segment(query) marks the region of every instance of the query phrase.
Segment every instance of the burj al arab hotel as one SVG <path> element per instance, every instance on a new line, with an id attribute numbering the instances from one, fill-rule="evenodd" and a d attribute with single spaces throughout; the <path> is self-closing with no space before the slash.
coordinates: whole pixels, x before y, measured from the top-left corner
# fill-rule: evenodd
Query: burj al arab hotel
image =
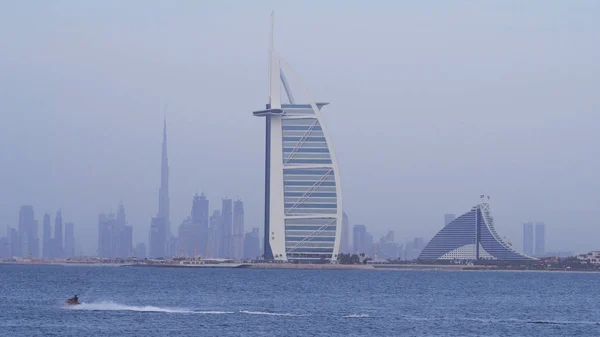
<path id="1" fill-rule="evenodd" d="M 310 262 L 327 260 L 332 262 L 336 260 L 339 249 L 342 226 L 342 200 L 338 165 L 330 137 L 324 125 L 321 112 L 326 103 L 315 102 L 289 64 L 275 51 L 273 41 L 273 16 L 272 14 L 269 50 L 269 99 L 265 110 L 253 112 L 254 116 L 266 118 L 266 123 L 264 257 L 268 260 Z M 296 102 L 292 89 L 296 89 L 304 97 L 302 102 Z"/>

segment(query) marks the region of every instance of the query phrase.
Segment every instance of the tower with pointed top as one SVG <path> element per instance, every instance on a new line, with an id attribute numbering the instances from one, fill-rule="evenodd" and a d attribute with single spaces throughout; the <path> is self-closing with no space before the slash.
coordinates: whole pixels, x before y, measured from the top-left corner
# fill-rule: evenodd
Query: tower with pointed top
<path id="1" fill-rule="evenodd" d="M 165 115 L 163 127 L 163 135 L 161 159 L 161 181 L 158 198 L 158 211 L 157 216 L 152 218 L 150 226 L 149 245 L 149 257 L 164 257 L 170 254 L 169 249 L 168 240 L 170 237 L 170 223 L 169 212 L 170 214 L 168 181 L 169 179 L 169 171 L 167 149 L 167 130 L 166 117 Z"/>
<path id="2" fill-rule="evenodd" d="M 269 100 L 265 110 L 253 112 L 254 116 L 266 118 L 265 180 L 265 209 L 264 258 L 270 260 L 311 262 L 325 260 L 335 261 L 339 250 L 342 225 L 342 203 L 340 181 L 337 161 L 330 137 L 325 127 L 321 112 L 326 103 L 318 103 L 311 99 L 308 91 L 304 89 L 304 103 L 296 102 L 292 93 L 292 88 L 303 87 L 299 78 L 288 63 L 273 49 L 273 16 L 272 14 L 269 53 Z M 288 74 L 297 86 L 291 86 L 284 74 Z M 286 97 L 288 102 L 283 102 Z"/>
<path id="3" fill-rule="evenodd" d="M 159 206 L 157 218 L 162 218 L 164 222 L 166 227 L 167 236 L 170 232 L 170 220 L 169 216 L 170 211 L 169 192 L 169 171 L 167 149 L 167 130 L 166 117 L 164 118 L 163 133 L 162 149 L 161 160 L 161 184 L 159 190 Z"/>

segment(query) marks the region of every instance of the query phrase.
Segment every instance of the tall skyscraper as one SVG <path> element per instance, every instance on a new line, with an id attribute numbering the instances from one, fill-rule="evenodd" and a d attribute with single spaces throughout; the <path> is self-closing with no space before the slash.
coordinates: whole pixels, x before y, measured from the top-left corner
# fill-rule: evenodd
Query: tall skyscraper
<path id="1" fill-rule="evenodd" d="M 114 257 L 125 258 L 131 257 L 133 252 L 132 231 L 132 227 L 127 225 L 127 219 L 125 210 L 124 205 L 120 202 L 118 209 L 115 219 L 114 225 L 111 229 L 112 246 Z"/>
<path id="2" fill-rule="evenodd" d="M 190 216 L 179 225 L 178 230 L 178 243 L 179 247 L 177 256 L 190 257 L 194 257 L 196 253 L 196 240 L 195 242 L 196 233 L 194 233 L 194 225 Z"/>
<path id="3" fill-rule="evenodd" d="M 122 203 L 119 203 L 117 214 L 99 214 L 98 233 L 98 256 L 108 258 L 128 258 L 133 256 L 133 248 L 132 235 L 133 231 L 132 226 L 127 225 L 125 209 Z"/>
<path id="4" fill-rule="evenodd" d="M 523 226 L 523 253 L 528 256 L 533 256 L 534 254 L 534 234 L 533 223 L 529 222 L 530 223 L 524 223 Z"/>
<path id="5" fill-rule="evenodd" d="M 343 211 L 342 222 L 342 229 L 340 239 L 340 246 L 339 253 L 348 253 L 350 252 L 349 243 L 349 219 L 346 213 L 344 212 Z"/>
<path id="6" fill-rule="evenodd" d="M 167 239 L 167 243 L 165 256 L 170 258 L 179 256 L 178 245 L 178 238 L 174 235 L 172 233 L 168 233 Z"/>
<path id="7" fill-rule="evenodd" d="M 55 224 L 54 245 L 54 249 L 53 256 L 56 257 L 61 258 L 64 256 L 63 251 L 64 251 L 63 240 L 63 226 L 62 211 L 58 210 L 56 214 L 55 220 Z"/>
<path id="8" fill-rule="evenodd" d="M 295 79 L 298 87 L 302 87 L 298 77 L 273 47 L 273 18 L 272 16 L 269 55 L 269 100 L 265 110 L 253 112 L 254 116 L 266 118 L 265 207 L 264 255 L 266 259 L 311 261 L 325 259 L 335 259 L 339 251 L 342 214 L 342 204 L 339 174 L 337 162 L 330 137 L 325 128 L 320 110 L 328 103 L 318 103 L 311 100 L 308 91 L 304 90 L 307 102 L 296 103 L 282 67 Z M 281 96 L 281 86 L 283 87 L 287 97 Z M 289 103 L 281 103 L 286 97 Z"/>
<path id="9" fill-rule="evenodd" d="M 8 231 L 8 235 L 10 247 L 10 256 L 13 257 L 20 256 L 20 255 L 16 253 L 20 253 L 19 244 L 19 237 L 17 229 L 13 228 L 9 228 Z"/>
<path id="10" fill-rule="evenodd" d="M 159 209 L 157 217 L 164 219 L 166 226 L 167 236 L 170 232 L 170 212 L 169 189 L 169 171 L 167 149 L 167 133 L 166 116 L 164 120 L 163 133 L 162 149 L 161 162 L 161 183 L 159 191 Z"/>
<path id="11" fill-rule="evenodd" d="M 171 239 L 170 220 L 169 182 L 169 171 L 167 149 L 167 131 L 166 118 L 165 116 L 163 128 L 163 135 L 161 159 L 161 182 L 159 190 L 159 204 L 157 217 L 152 218 L 150 226 L 149 241 L 149 257 L 153 258 L 164 257 L 177 252 L 173 248 L 173 243 Z"/>
<path id="12" fill-rule="evenodd" d="M 5 258 L 9 258 L 11 257 L 10 240 L 10 228 L 11 227 L 7 226 L 6 236 L 4 237 L 0 236 L 0 257 Z"/>
<path id="13" fill-rule="evenodd" d="M 538 257 L 543 257 L 545 253 L 545 223 L 541 222 L 536 222 L 535 227 L 535 255 Z"/>
<path id="14" fill-rule="evenodd" d="M 19 211 L 18 228 L 18 245 L 15 250 L 15 254 L 22 257 L 28 255 L 28 241 L 29 223 L 34 219 L 33 210 L 32 206 L 27 206 L 25 205 L 20 207 Z"/>
<path id="15" fill-rule="evenodd" d="M 10 241 L 8 236 L 2 237 L 1 235 L 0 237 L 0 258 L 9 258 L 10 256 Z"/>
<path id="16" fill-rule="evenodd" d="M 37 221 L 35 220 L 33 207 L 29 205 L 23 205 L 19 211 L 19 222 L 18 226 L 19 242 L 19 255 L 23 257 L 29 257 L 27 256 L 38 257 L 39 255 L 39 241 L 38 236 Z"/>
<path id="17" fill-rule="evenodd" d="M 112 226 L 110 227 L 111 247 L 110 257 L 125 257 L 121 249 L 121 235 L 123 231 L 125 225 L 126 219 L 124 207 L 122 204 L 119 204 L 117 214 L 111 214 L 112 222 Z"/>
<path id="18" fill-rule="evenodd" d="M 153 217 L 151 221 L 150 229 L 149 242 L 149 258 L 157 258 L 166 256 L 167 240 L 167 227 L 164 218 L 158 217 Z"/>
<path id="19" fill-rule="evenodd" d="M 233 229 L 232 252 L 231 257 L 239 259 L 243 257 L 244 229 L 244 209 L 242 200 L 239 199 L 234 202 L 233 207 Z"/>
<path id="20" fill-rule="evenodd" d="M 377 255 L 378 259 L 397 259 L 400 255 L 400 245 L 395 242 L 395 233 L 392 231 L 388 231 L 388 233 L 379 240 L 377 250 Z"/>
<path id="21" fill-rule="evenodd" d="M 76 256 L 75 248 L 76 250 L 76 248 L 74 232 L 74 224 L 72 223 L 65 223 L 65 227 L 64 254 L 65 257 L 72 257 Z"/>
<path id="22" fill-rule="evenodd" d="M 133 230 L 132 226 L 126 225 L 122 228 L 120 238 L 119 257 L 128 258 L 133 256 Z"/>
<path id="23" fill-rule="evenodd" d="M 356 253 L 368 253 L 367 250 L 368 250 L 367 245 L 367 235 L 366 226 L 364 225 L 358 224 L 353 227 L 353 251 Z"/>
<path id="24" fill-rule="evenodd" d="M 116 216 L 116 223 L 117 227 L 123 227 L 125 226 L 127 222 L 125 209 L 123 203 L 119 203 L 118 208 L 118 210 Z"/>
<path id="25" fill-rule="evenodd" d="M 220 257 L 221 249 L 221 215 L 219 210 L 215 210 L 210 218 L 209 229 L 208 242 L 207 257 L 215 258 Z"/>
<path id="26" fill-rule="evenodd" d="M 455 214 L 447 213 L 448 214 L 444 214 L 444 226 L 446 226 L 451 222 L 456 219 L 456 215 Z"/>
<path id="27" fill-rule="evenodd" d="M 203 192 L 201 195 L 195 194 L 193 199 L 191 215 L 195 236 L 194 241 L 196 254 L 202 256 L 206 256 L 208 248 L 209 224 L 209 202 Z"/>
<path id="28" fill-rule="evenodd" d="M 33 223 L 32 221 L 32 226 L 30 234 L 29 249 L 32 257 L 39 257 L 41 256 L 40 247 L 40 242 L 38 234 L 38 221 L 34 219 Z"/>
<path id="29" fill-rule="evenodd" d="M 220 234 L 221 246 L 220 257 L 224 257 L 232 258 L 232 249 L 233 227 L 233 200 L 229 198 L 222 198 L 221 221 L 221 229 Z"/>
<path id="30" fill-rule="evenodd" d="M 51 223 L 51 219 L 50 215 L 46 213 L 43 218 L 43 253 L 42 255 L 44 258 L 48 258 L 52 257 L 52 235 L 51 230 L 52 232 Z"/>
<path id="31" fill-rule="evenodd" d="M 115 225 L 116 220 L 115 219 L 114 214 L 104 215 L 106 214 L 100 214 L 98 218 L 98 257 L 108 258 L 110 257 L 114 257 L 115 247 L 113 247 L 113 242 L 112 229 Z"/>

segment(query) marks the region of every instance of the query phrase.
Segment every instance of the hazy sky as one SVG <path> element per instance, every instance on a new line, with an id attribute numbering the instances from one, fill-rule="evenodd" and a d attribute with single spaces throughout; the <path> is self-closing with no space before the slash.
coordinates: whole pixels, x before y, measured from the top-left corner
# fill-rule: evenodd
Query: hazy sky
<path id="1" fill-rule="evenodd" d="M 518 1 L 454 2 L 412 1 L 15 1 L 0 1 L 0 224 L 16 224 L 20 204 L 33 204 L 40 223 L 43 213 L 63 209 L 64 220 L 76 222 L 76 233 L 88 254 L 96 253 L 98 213 L 114 211 L 122 199 L 134 232 L 134 242 L 147 241 L 150 218 L 157 213 L 163 109 L 168 105 L 171 217 L 174 229 L 189 214 L 193 192 L 202 190 L 210 197 L 211 209 L 220 208 L 221 196 L 244 198 L 247 229 L 263 226 L 264 120 L 251 115 L 267 102 L 267 58 L 269 14 L 276 12 L 276 49 L 293 66 L 316 100 L 331 102 L 323 111 L 339 159 L 344 207 L 352 224 L 365 223 L 377 238 L 390 228 L 401 239 L 417 236 L 432 237 L 443 224 L 444 212 L 466 213 L 482 193 L 491 195 L 492 209 L 500 235 L 509 236 L 520 251 L 522 221 L 542 220 L 547 223 L 547 250 L 583 251 L 599 247 L 600 168 L 599 148 L 600 73 L 600 4 L 596 1 Z"/>

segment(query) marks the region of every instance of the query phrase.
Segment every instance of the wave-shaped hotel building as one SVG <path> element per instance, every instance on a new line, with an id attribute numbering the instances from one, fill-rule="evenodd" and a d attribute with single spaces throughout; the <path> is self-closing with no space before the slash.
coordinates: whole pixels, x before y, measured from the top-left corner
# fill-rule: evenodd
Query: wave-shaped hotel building
<path id="1" fill-rule="evenodd" d="M 473 207 L 469 212 L 467 212 L 449 223 L 434 236 L 432 240 L 428 243 L 419 256 L 419 260 L 534 260 L 534 258 L 517 252 L 506 242 L 500 237 L 496 231 L 493 218 L 491 214 L 490 207 L 488 202 L 483 202 Z"/>
<path id="2" fill-rule="evenodd" d="M 342 203 L 337 162 L 330 138 L 323 123 L 321 109 L 328 103 L 315 103 L 293 70 L 273 48 L 273 18 L 272 16 L 269 55 L 269 102 L 264 110 L 253 112 L 254 116 L 266 118 L 265 209 L 265 222 L 264 255 L 267 260 L 294 261 L 335 260 L 339 249 L 342 223 Z M 302 90 L 307 102 L 300 103 L 295 101 L 291 86 L 284 73 L 283 68 Z M 282 88 L 286 96 L 282 98 Z"/>

